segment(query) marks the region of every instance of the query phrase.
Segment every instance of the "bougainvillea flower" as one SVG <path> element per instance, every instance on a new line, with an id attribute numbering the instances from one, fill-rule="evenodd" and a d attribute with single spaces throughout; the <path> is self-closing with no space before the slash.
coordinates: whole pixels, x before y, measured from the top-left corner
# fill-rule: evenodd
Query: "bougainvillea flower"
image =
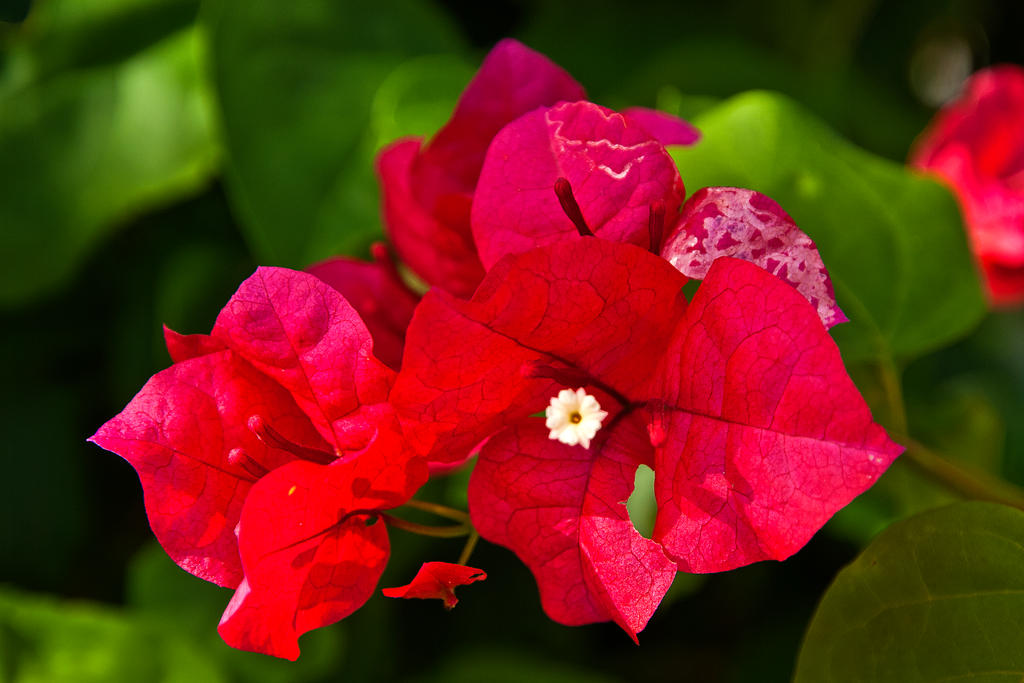
<path id="1" fill-rule="evenodd" d="M 178 335 L 168 330 L 168 348 L 176 364 L 152 377 L 120 414 L 102 426 L 90 440 L 128 460 L 139 474 L 150 524 L 162 546 L 180 567 L 204 579 L 251 594 L 251 599 L 231 603 L 273 602 L 273 608 L 245 611 L 249 618 L 261 615 L 270 621 L 252 631 L 268 632 L 282 628 L 281 597 L 268 598 L 266 572 L 250 558 L 292 545 L 295 520 L 304 520 L 305 534 L 320 531 L 312 521 L 330 518 L 339 525 L 352 504 L 365 511 L 401 504 L 426 480 L 426 467 L 405 446 L 397 420 L 386 401 L 396 373 L 372 356 L 372 339 L 357 313 L 339 293 L 312 274 L 263 267 L 243 283 L 219 315 L 210 335 Z M 333 607 L 314 609 L 302 602 L 325 572 L 340 571 L 346 550 L 313 552 L 321 560 L 313 564 L 291 563 L 293 575 L 275 574 L 274 582 L 284 586 L 303 586 L 299 594 L 290 594 L 296 611 L 289 629 L 298 634 L 337 614 Z M 251 637 L 239 645 L 285 657 L 298 652 Z M 294 486 L 293 507 L 262 502 Z M 323 497 L 343 488 L 351 494 L 351 503 Z M 309 535 L 310 539 L 338 545 L 337 534 Z M 338 561 L 334 570 L 328 564 L 330 551 Z"/>
<path id="2" fill-rule="evenodd" d="M 563 70 L 542 55 L 513 40 L 506 39 L 498 43 L 485 59 L 480 69 L 464 91 L 450 121 L 423 148 L 419 139 L 399 141 L 383 151 L 378 159 L 378 171 L 382 184 L 384 221 L 390 238 L 403 262 L 429 284 L 439 286 L 457 295 L 468 297 L 484 274 L 470 234 L 469 214 L 471 199 L 487 147 L 496 133 L 507 123 L 538 107 L 551 105 L 560 101 L 582 99 L 585 95 L 582 87 Z"/>
<path id="3" fill-rule="evenodd" d="M 410 325 L 403 365 L 392 398 L 418 451 L 431 458 L 456 458 L 486 439 L 470 483 L 470 514 L 483 537 L 512 549 L 534 572 L 548 616 L 567 625 L 612 619 L 633 636 L 644 627 L 678 569 L 697 572 L 720 571 L 763 559 L 784 559 L 803 546 L 827 519 L 876 480 L 901 450 L 871 418 L 815 308 L 791 286 L 756 265 L 727 257 L 715 261 L 689 307 L 680 291 L 688 279 L 664 259 L 632 245 L 579 236 L 503 259 L 491 270 L 469 302 L 433 290 L 425 296 Z M 562 389 L 584 387 L 608 414 L 587 450 L 554 441 L 539 413 Z M 624 506 L 640 463 L 654 467 L 659 508 L 654 536 L 647 540 L 633 528 Z"/>
<path id="4" fill-rule="evenodd" d="M 970 243 L 983 271 L 991 300 L 997 304 L 1018 304 L 1024 302 L 1024 124 L 1024 67 L 1006 64 L 979 71 L 968 80 L 960 97 L 944 107 L 917 141 L 910 155 L 910 163 L 919 168 L 936 173 L 948 183 L 958 198 L 966 223 Z"/>
<path id="5" fill-rule="evenodd" d="M 372 337 L 374 355 L 390 367 L 397 370 L 401 360 L 405 332 L 419 298 L 403 281 L 383 244 L 377 243 L 370 248 L 375 261 L 367 262 L 347 257 L 334 257 L 305 269 L 334 288 L 351 304 L 365 324 Z"/>
<path id="6" fill-rule="evenodd" d="M 831 281 L 815 244 L 774 200 L 753 190 L 728 187 L 710 187 L 698 190 L 683 205 L 678 223 L 666 239 L 660 254 L 691 279 L 702 280 L 715 260 L 723 256 L 730 256 L 754 263 L 794 286 L 814 305 L 826 328 L 848 320 L 836 304 Z"/>
<path id="7" fill-rule="evenodd" d="M 660 206 L 666 216 L 675 218 L 685 195 L 677 167 L 663 144 L 641 126 L 622 115 L 589 102 L 573 102 L 535 110 L 501 129 L 488 150 L 473 199 L 471 219 L 473 234 L 482 263 L 488 269 L 504 255 L 569 238 L 584 230 L 608 240 L 637 244 L 645 248 L 661 246 L 651 244 L 650 214 L 652 206 Z M 560 178 L 565 189 L 554 189 Z"/>
<path id="8" fill-rule="evenodd" d="M 400 598 L 443 599 L 444 607 L 449 610 L 455 607 L 458 601 L 454 591 L 456 587 L 486 579 L 486 574 L 481 570 L 467 566 L 442 562 L 428 562 L 423 564 L 412 581 L 404 586 L 383 589 L 382 593 L 387 597 Z"/>

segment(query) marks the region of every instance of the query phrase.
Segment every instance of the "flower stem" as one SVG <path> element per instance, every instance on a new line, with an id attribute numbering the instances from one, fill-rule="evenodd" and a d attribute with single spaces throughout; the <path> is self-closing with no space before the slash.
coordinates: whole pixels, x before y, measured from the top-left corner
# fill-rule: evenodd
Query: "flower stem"
<path id="1" fill-rule="evenodd" d="M 985 473 L 966 469 L 908 437 L 897 439 L 906 445 L 905 457 L 918 468 L 953 491 L 967 498 L 995 502 L 1024 509 L 1024 490 L 1011 483 Z"/>
<path id="2" fill-rule="evenodd" d="M 387 525 L 420 535 L 441 538 L 454 538 L 467 535 L 473 532 L 471 525 L 468 522 L 456 525 L 441 527 L 425 525 L 395 517 L 386 513 L 379 513 L 380 518 L 384 520 Z"/>
<path id="3" fill-rule="evenodd" d="M 406 502 L 406 506 L 428 512 L 438 516 L 453 520 L 464 524 L 469 522 L 469 515 L 465 512 L 436 503 L 420 500 L 412 499 Z"/>
<path id="4" fill-rule="evenodd" d="M 908 434 L 907 417 L 899 372 L 891 357 L 885 356 L 878 366 L 879 376 L 886 399 L 891 430 L 895 439 L 906 447 L 905 456 L 915 467 L 952 491 L 968 499 L 992 501 L 1024 510 L 1024 490 L 1009 482 L 986 473 L 967 469 L 913 439 Z"/>
<path id="5" fill-rule="evenodd" d="M 908 429 L 906 410 L 902 389 L 902 381 L 894 360 L 889 355 L 884 355 L 877 367 L 888 410 L 889 425 L 893 431 L 903 434 L 907 433 Z"/>
<path id="6" fill-rule="evenodd" d="M 462 565 L 466 565 L 472 553 L 475 548 L 480 537 L 475 528 L 470 530 L 470 535 L 458 559 L 457 564 Z"/>

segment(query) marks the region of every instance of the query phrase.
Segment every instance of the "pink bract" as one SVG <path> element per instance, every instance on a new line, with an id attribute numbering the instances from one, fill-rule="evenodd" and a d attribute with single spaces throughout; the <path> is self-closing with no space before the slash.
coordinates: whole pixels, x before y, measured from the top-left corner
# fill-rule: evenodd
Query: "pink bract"
<path id="1" fill-rule="evenodd" d="M 653 137 L 666 146 L 675 145 L 686 146 L 694 144 L 700 140 L 700 132 L 691 124 L 684 120 L 661 111 L 640 107 L 625 108 L 622 113 L 630 122 L 638 125 L 643 128 Z"/>
<path id="2" fill-rule="evenodd" d="M 486 150 L 495 134 L 506 124 L 526 112 L 564 100 L 578 100 L 585 96 L 584 89 L 564 71 L 545 57 L 513 40 L 506 39 L 496 45 L 462 95 L 451 119 L 427 145 L 417 140 L 399 141 L 382 152 L 378 162 L 384 201 L 384 217 L 389 235 L 402 261 L 429 284 L 441 287 L 459 296 L 469 296 L 483 275 L 470 232 L 469 208 Z"/>
<path id="3" fill-rule="evenodd" d="M 984 273 L 990 299 L 997 304 L 1024 304 L 1024 125 L 1024 67 L 1006 64 L 981 70 L 968 79 L 961 96 L 942 109 L 917 141 L 909 157 L 913 166 L 936 173 L 948 183 L 958 198 L 966 222 L 969 240 Z"/>
<path id="4" fill-rule="evenodd" d="M 489 269 L 504 255 L 563 240 L 577 238 L 578 230 L 563 208 L 553 187 L 559 178 L 566 178 L 590 232 L 605 239 L 651 247 L 649 222 L 652 205 L 659 204 L 666 215 L 674 219 L 684 198 L 683 182 L 665 146 L 643 128 L 622 115 L 588 102 L 573 102 L 533 111 L 502 129 L 490 146 L 473 199 L 471 220 L 474 239 L 483 265 Z"/>
<path id="5" fill-rule="evenodd" d="M 662 247 L 661 254 L 689 278 L 702 280 L 717 257 L 729 256 L 753 263 L 792 285 L 807 298 L 816 309 L 825 326 L 829 327 L 848 320 L 836 303 L 831 280 L 813 241 L 799 229 L 793 220 L 774 200 L 753 190 L 727 187 L 711 187 L 698 190 L 684 203 L 678 223 Z"/>

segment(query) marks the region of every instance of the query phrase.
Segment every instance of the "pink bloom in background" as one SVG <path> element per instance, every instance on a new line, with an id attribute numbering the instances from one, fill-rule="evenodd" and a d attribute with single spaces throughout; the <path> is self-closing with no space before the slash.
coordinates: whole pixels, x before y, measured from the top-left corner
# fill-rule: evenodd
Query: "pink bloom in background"
<path id="1" fill-rule="evenodd" d="M 937 173 L 951 186 L 961 205 L 968 231 L 969 241 L 984 272 L 990 299 L 997 304 L 1018 304 L 1024 302 L 1024 68 L 1010 64 L 991 67 L 977 72 L 968 80 L 960 97 L 944 107 L 917 141 L 911 154 L 910 163 L 919 168 Z"/>

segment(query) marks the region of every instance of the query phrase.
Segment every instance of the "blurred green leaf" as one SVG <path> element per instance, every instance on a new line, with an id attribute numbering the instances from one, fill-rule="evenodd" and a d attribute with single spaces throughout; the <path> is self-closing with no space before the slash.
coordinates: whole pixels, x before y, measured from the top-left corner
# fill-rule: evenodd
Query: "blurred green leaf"
<path id="1" fill-rule="evenodd" d="M 150 45 L 129 30 L 128 47 L 122 33 L 135 23 L 75 21 L 74 3 L 45 3 L 50 12 L 29 20 L 8 42 L 9 53 L 0 73 L 0 242 L 6 265 L 0 278 L 0 306 L 16 305 L 59 287 L 105 235 L 134 214 L 193 192 L 206 183 L 217 168 L 219 153 L 213 130 L 212 111 L 202 74 L 203 44 L 196 29 L 179 30 L 166 38 L 154 28 L 144 33 Z M 159 16 L 176 28 L 184 19 L 180 9 Z M 119 3 L 88 3 L 109 10 Z M 76 30 L 87 38 L 72 37 Z"/>
<path id="2" fill-rule="evenodd" d="M 816 242 L 833 280 L 840 305 L 851 321 L 832 330 L 846 361 L 913 357 L 965 335 L 982 317 L 986 309 L 955 202 L 947 189 L 900 166 L 854 147 L 790 99 L 767 91 L 739 95 L 697 117 L 694 122 L 705 136 L 697 146 L 672 149 L 689 191 L 714 185 L 748 187 L 773 197 Z"/>
<path id="3" fill-rule="evenodd" d="M 138 613 L 166 625 L 167 629 L 184 637 L 192 649 L 216 664 L 230 680 L 248 683 L 297 683 L 320 680 L 339 666 L 344 650 L 339 628 L 331 627 L 314 630 L 300 639 L 302 653 L 297 663 L 233 649 L 221 640 L 216 630 L 220 617 L 232 595 L 231 591 L 201 580 L 178 568 L 155 542 L 139 552 L 130 566 L 127 584 L 127 601 Z"/>
<path id="4" fill-rule="evenodd" d="M 962 503 L 927 512 L 890 527 L 838 576 L 824 596 L 806 634 L 797 665 L 796 683 L 829 683 L 871 681 L 899 681 L 906 683 L 941 680 L 1018 681 L 1024 676 L 1024 576 L 1019 568 L 1024 564 L 1024 511 L 988 503 Z"/>
<path id="5" fill-rule="evenodd" d="M 379 88 L 400 64 L 416 55 L 449 52 L 460 43 L 444 16 L 424 1 L 400 0 L 383 12 L 371 4 L 318 1 L 299 3 L 251 3 L 240 0 L 211 0 L 204 5 L 204 17 L 211 39 L 214 71 L 228 152 L 228 186 L 252 247 L 262 262 L 295 267 L 364 246 L 380 233 L 372 160 L 376 142 L 371 131 L 371 111 Z M 437 83 L 443 72 L 429 76 L 429 83 Z"/>
<path id="6" fill-rule="evenodd" d="M 113 681 L 151 681 L 155 683 L 218 683 L 226 680 L 204 654 L 195 650 L 187 639 L 148 621 L 137 619 L 122 611 L 86 603 L 75 603 L 19 593 L 9 588 L 0 588 L 0 678 L 7 683 L 106 683 Z"/>
<path id="7" fill-rule="evenodd" d="M 199 7 L 199 0 L 45 0 L 34 5 L 30 19 L 25 26 L 7 36 L 4 42 L 11 51 L 16 69 L 5 69 L 0 82 L 5 87 L 18 87 L 31 83 L 39 83 L 70 70 L 89 68 L 119 63 L 193 24 Z"/>

